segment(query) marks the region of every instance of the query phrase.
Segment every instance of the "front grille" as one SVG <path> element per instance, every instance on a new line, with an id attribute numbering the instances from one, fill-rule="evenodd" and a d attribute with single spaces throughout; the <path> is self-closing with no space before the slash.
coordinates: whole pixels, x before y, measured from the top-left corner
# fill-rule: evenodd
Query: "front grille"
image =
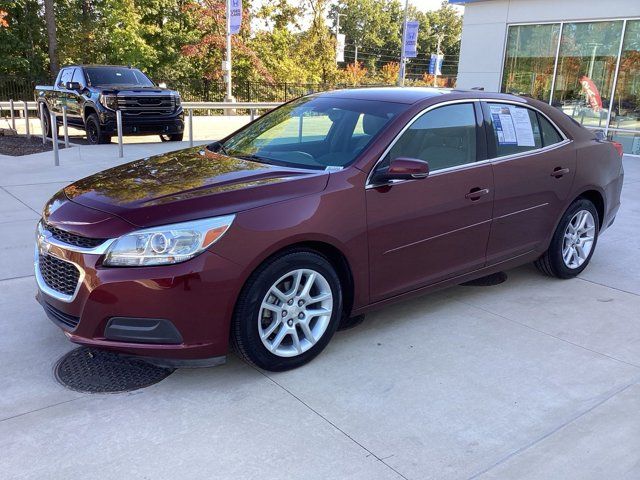
<path id="1" fill-rule="evenodd" d="M 48 224 L 44 224 L 44 228 L 51 233 L 52 237 L 64 243 L 78 247 L 87 248 L 94 248 L 100 245 L 106 241 L 106 239 L 101 239 L 85 237 L 65 231 Z"/>
<path id="2" fill-rule="evenodd" d="M 61 311 L 49 304 L 45 301 L 40 301 L 48 317 L 55 323 L 59 324 L 63 328 L 73 330 L 76 328 L 79 322 L 79 317 L 67 314 Z"/>
<path id="3" fill-rule="evenodd" d="M 117 97 L 118 109 L 122 111 L 126 115 L 157 115 L 170 114 L 174 112 L 176 106 L 174 97 L 171 95 L 164 95 L 160 96 L 133 96 Z"/>
<path id="4" fill-rule="evenodd" d="M 46 285 L 50 288 L 65 295 L 71 296 L 75 293 L 80 277 L 80 272 L 74 264 L 65 261 L 51 255 L 41 254 L 38 261 L 39 271 Z"/>

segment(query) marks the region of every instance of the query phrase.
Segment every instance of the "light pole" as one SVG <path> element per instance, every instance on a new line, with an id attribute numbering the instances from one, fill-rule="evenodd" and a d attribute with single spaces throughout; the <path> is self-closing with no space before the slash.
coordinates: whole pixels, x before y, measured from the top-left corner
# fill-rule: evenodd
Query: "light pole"
<path id="1" fill-rule="evenodd" d="M 403 22 L 402 31 L 402 35 L 401 42 L 402 40 L 401 51 L 400 64 L 398 80 L 398 86 L 404 86 L 405 73 L 406 59 L 405 54 L 406 32 L 407 28 L 408 12 L 409 0 L 405 0 L 404 18 Z"/>
<path id="2" fill-rule="evenodd" d="M 231 46 L 231 0 L 226 0 L 226 59 L 223 65 L 223 70 L 225 74 L 226 86 L 226 91 L 225 102 L 233 102 L 234 100 L 232 93 L 232 69 Z"/>
<path id="3" fill-rule="evenodd" d="M 338 36 L 340 33 L 340 17 L 342 16 L 346 16 L 346 14 L 343 14 L 336 12 L 336 27 L 335 31 L 336 39 L 336 64 L 338 64 L 338 50 L 339 46 L 338 41 Z"/>

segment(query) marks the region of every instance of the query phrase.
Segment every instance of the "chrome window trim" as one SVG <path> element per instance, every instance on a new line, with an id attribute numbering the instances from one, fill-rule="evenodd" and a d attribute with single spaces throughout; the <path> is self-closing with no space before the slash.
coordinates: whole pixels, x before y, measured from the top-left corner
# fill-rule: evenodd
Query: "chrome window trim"
<path id="1" fill-rule="evenodd" d="M 458 165 L 430 172 L 429 177 L 431 176 L 486 164 L 490 162 L 498 162 L 542 153 L 556 149 L 571 143 L 572 142 L 550 117 L 535 107 L 524 102 L 513 100 L 507 100 L 495 98 L 472 98 L 468 99 L 460 99 L 443 102 L 432 105 L 422 110 L 415 115 L 395 137 L 376 162 L 368 174 L 364 189 L 369 189 L 415 181 L 417 179 L 397 180 L 393 180 L 383 183 L 377 184 L 371 183 L 371 177 L 378 166 L 384 159 L 402 135 L 424 114 L 436 108 L 453 104 L 466 103 L 502 103 L 511 104 L 531 109 L 541 114 L 544 118 L 548 120 L 561 136 L 562 141 L 548 146 L 509 155 L 491 158 L 470 163 Z"/>

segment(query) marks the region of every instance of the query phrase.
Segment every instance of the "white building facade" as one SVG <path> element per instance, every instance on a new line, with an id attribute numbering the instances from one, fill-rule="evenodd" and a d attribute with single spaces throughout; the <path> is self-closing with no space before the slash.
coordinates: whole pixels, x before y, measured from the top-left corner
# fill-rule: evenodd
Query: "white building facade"
<path id="1" fill-rule="evenodd" d="M 457 86 L 461 88 L 481 87 L 488 91 L 506 92 L 530 96 L 551 103 L 587 127 L 606 131 L 609 137 L 622 143 L 626 153 L 640 154 L 640 0 L 449 0 L 453 4 L 465 4 Z"/>

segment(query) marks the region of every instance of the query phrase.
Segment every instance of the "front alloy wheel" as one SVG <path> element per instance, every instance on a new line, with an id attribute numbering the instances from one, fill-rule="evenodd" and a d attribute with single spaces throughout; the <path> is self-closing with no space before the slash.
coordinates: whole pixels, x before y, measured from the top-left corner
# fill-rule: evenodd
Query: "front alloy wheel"
<path id="1" fill-rule="evenodd" d="M 258 317 L 258 330 L 263 344 L 272 353 L 281 357 L 291 357 L 304 353 L 314 346 L 326 331 L 331 318 L 333 307 L 333 297 L 328 281 L 319 272 L 309 269 L 298 269 L 284 275 L 273 284 L 263 299 Z"/>
<path id="2" fill-rule="evenodd" d="M 340 279 L 332 265 L 326 257 L 312 250 L 295 249 L 265 261 L 249 278 L 238 299 L 232 324 L 232 342 L 238 354 L 247 361 L 265 370 L 282 371 L 298 367 L 310 361 L 324 349 L 335 332 L 342 315 L 342 295 Z"/>

